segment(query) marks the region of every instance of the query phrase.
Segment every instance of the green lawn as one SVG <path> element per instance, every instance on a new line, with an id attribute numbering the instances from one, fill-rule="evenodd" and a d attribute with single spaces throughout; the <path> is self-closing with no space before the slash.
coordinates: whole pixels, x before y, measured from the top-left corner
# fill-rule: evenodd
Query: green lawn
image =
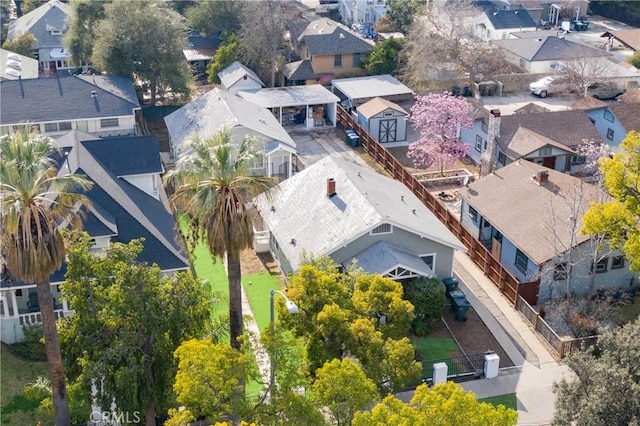
<path id="1" fill-rule="evenodd" d="M 437 337 L 425 336 L 427 337 L 412 338 L 412 341 L 418 353 L 423 361 L 445 358 L 457 355 L 460 353 L 460 349 L 453 339 Z"/>
<path id="2" fill-rule="evenodd" d="M 634 298 L 633 303 L 627 304 L 616 309 L 615 315 L 618 320 L 622 322 L 627 323 L 631 322 L 640 317 L 640 295 L 636 295 Z"/>
<path id="3" fill-rule="evenodd" d="M 507 408 L 514 409 L 512 410 L 517 410 L 517 398 L 515 393 L 508 394 L 487 398 L 479 399 L 479 402 L 483 402 L 491 404 L 497 407 L 499 405 L 503 405 Z"/>
<path id="4" fill-rule="evenodd" d="M 259 328 L 262 332 L 268 326 L 270 319 L 270 290 L 281 290 L 281 283 L 279 277 L 266 272 L 263 273 L 249 275 L 242 278 L 242 283 L 253 313 Z M 282 296 L 276 295 L 276 299 Z"/>
<path id="5" fill-rule="evenodd" d="M 48 377 L 46 362 L 38 362 L 24 361 L 14 356 L 10 351 L 9 347 L 2 344 L 0 351 L 0 373 L 2 378 L 0 386 L 0 424 L 22 426 L 34 425 L 40 420 L 44 426 L 46 422 L 45 418 L 37 412 L 38 402 L 29 400 L 24 397 L 23 391 L 25 384 L 36 381 L 37 376 Z"/>

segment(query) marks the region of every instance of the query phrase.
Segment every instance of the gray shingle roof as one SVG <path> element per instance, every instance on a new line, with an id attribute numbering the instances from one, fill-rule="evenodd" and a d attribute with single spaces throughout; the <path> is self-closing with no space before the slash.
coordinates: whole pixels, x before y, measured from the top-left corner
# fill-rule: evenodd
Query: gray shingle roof
<path id="1" fill-rule="evenodd" d="M 314 71 L 309 60 L 302 60 L 288 63 L 283 66 L 282 72 L 288 80 L 306 80 L 318 78 Z"/>
<path id="2" fill-rule="evenodd" d="M 535 23 L 529 14 L 526 9 L 520 9 L 518 10 L 502 10 L 495 12 L 486 12 L 486 15 L 496 30 L 513 28 L 514 29 L 536 27 Z"/>
<path id="3" fill-rule="evenodd" d="M 216 88 L 210 91 L 165 117 L 165 121 L 173 146 L 179 149 L 181 143 L 193 135 L 203 138 L 211 137 L 225 127 L 231 129 L 237 126 L 241 126 L 266 136 L 281 143 L 290 149 L 295 150 L 296 145 L 291 137 L 278 122 L 270 111 L 251 102 Z"/>
<path id="4" fill-rule="evenodd" d="M 597 142 L 603 142 L 602 138 L 584 112 L 579 110 L 569 110 L 565 111 L 544 112 L 532 114 L 522 114 L 502 116 L 501 119 L 500 134 L 497 140 L 504 152 L 519 127 L 523 127 L 531 130 L 543 136 L 553 140 L 573 149 L 586 140 L 593 140 Z"/>
<path id="5" fill-rule="evenodd" d="M 256 197 L 256 203 L 266 225 L 280 245 L 281 249 L 295 271 L 305 253 L 317 256 L 330 254 L 352 241 L 366 234 L 380 224 L 387 223 L 457 250 L 466 250 L 462 244 L 402 183 L 380 174 L 368 167 L 341 159 L 328 156 L 281 183 L 270 199 L 263 195 Z M 326 196 L 326 183 L 329 178 L 335 179 L 337 195 L 330 198 Z M 296 244 L 290 244 L 291 239 L 295 239 Z"/>
<path id="6" fill-rule="evenodd" d="M 109 138 L 109 143 L 105 143 L 101 140 L 84 141 L 83 146 L 90 152 L 92 156 L 106 168 L 113 172 L 117 176 L 125 176 L 156 173 L 161 173 L 163 170 L 160 156 L 158 139 L 154 134 L 149 136 L 136 136 Z M 128 155 L 114 155 L 114 153 L 125 153 Z"/>
<path id="7" fill-rule="evenodd" d="M 13 38 L 26 33 L 32 33 L 36 38 L 35 48 L 59 47 L 63 46 L 63 39 L 64 35 L 51 35 L 51 29 L 66 30 L 67 26 L 67 21 L 71 14 L 71 9 L 68 5 L 57 0 L 52 0 L 17 19 L 9 23 L 8 30 L 8 37 Z"/>
<path id="8" fill-rule="evenodd" d="M 544 38 L 531 38 L 496 40 L 492 42 L 498 46 L 507 50 L 529 61 L 540 61 L 563 60 L 571 59 L 580 56 L 587 56 L 598 57 L 611 56 L 610 54 L 601 50 L 567 40 L 552 36 Z"/>
<path id="9" fill-rule="evenodd" d="M 254 80 L 260 84 L 264 87 L 264 84 L 254 71 L 245 66 L 238 61 L 234 61 L 232 64 L 218 73 L 218 76 L 222 84 L 226 87 L 230 87 L 238 81 L 242 79 L 246 76 Z"/>
<path id="10" fill-rule="evenodd" d="M 633 130 L 640 133 L 640 107 L 638 104 L 626 103 L 613 103 L 608 105 L 612 112 L 622 125 L 624 129 L 628 132 Z"/>
<path id="11" fill-rule="evenodd" d="M 345 26 L 337 22 L 327 18 L 322 18 L 313 21 L 307 26 L 303 33 L 299 36 L 298 40 L 304 42 L 310 56 L 361 53 L 368 53 L 375 45 L 372 41 L 364 39 Z"/>
<path id="12" fill-rule="evenodd" d="M 35 123 L 58 121 L 79 120 L 93 118 L 132 116 L 135 110 L 140 108 L 131 79 L 127 77 L 117 77 L 95 76 L 95 85 L 92 77 L 84 76 L 72 76 L 61 78 L 49 78 L 0 81 L 0 96 L 2 100 L 2 107 L 0 111 L 0 125 L 28 122 Z M 92 97 L 92 91 L 96 91 L 96 96 Z M 124 89 L 127 84 L 130 90 Z"/>
<path id="13" fill-rule="evenodd" d="M 511 163 L 457 191 L 460 196 L 510 241 L 538 265 L 555 257 L 566 250 L 561 247 L 570 247 L 571 235 L 571 222 L 567 218 L 577 215 L 579 222 L 577 229 L 581 229 L 581 219 L 592 200 L 605 200 L 604 194 L 594 185 L 584 183 L 578 178 L 523 160 Z M 585 195 L 576 212 L 572 207 L 572 198 L 578 188 L 583 188 Z M 540 169 L 549 173 L 549 181 L 541 187 L 532 178 Z M 578 232 L 575 236 L 577 245 L 587 240 L 587 236 Z"/>
<path id="14" fill-rule="evenodd" d="M 383 241 L 379 241 L 353 257 L 357 262 L 357 266 L 360 267 L 369 274 L 385 275 L 397 267 L 403 267 L 419 274 L 425 277 L 432 278 L 435 274 L 417 254 L 408 251 Z"/>

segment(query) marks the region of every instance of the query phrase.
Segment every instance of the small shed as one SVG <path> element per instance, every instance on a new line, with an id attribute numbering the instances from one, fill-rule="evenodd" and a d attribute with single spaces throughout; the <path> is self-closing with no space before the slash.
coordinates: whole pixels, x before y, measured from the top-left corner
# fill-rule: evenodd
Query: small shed
<path id="1" fill-rule="evenodd" d="M 320 84 L 310 84 L 312 85 L 291 86 L 272 88 L 265 88 L 255 92 L 245 91 L 239 91 L 237 95 L 257 105 L 270 110 L 283 128 L 294 127 L 305 129 L 312 129 L 322 127 L 336 127 L 337 104 L 340 99 Z"/>
<path id="2" fill-rule="evenodd" d="M 413 100 L 414 92 L 392 76 L 388 75 L 379 75 L 331 80 L 332 90 L 341 100 L 341 104 L 347 107 L 358 107 L 363 104 L 376 97 L 380 97 L 393 102 L 409 102 Z"/>
<path id="3" fill-rule="evenodd" d="M 239 91 L 256 91 L 262 89 L 265 85 L 255 72 L 236 60 L 233 63 L 223 70 L 218 73 L 222 89 L 235 95 Z"/>
<path id="4" fill-rule="evenodd" d="M 366 128 L 369 133 L 380 143 L 395 142 L 406 141 L 407 122 L 408 112 L 397 104 L 380 97 L 376 97 L 360 106 L 357 111 L 357 120 L 360 125 Z"/>

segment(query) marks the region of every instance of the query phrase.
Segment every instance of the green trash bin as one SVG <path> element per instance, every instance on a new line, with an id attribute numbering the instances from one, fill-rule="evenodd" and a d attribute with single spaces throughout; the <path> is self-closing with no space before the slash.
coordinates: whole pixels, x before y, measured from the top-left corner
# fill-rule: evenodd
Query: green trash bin
<path id="1" fill-rule="evenodd" d="M 451 303 L 452 311 L 455 312 L 457 308 L 459 300 L 466 299 L 465 295 L 462 291 L 456 290 L 447 293 L 447 296 L 451 299 Z"/>
<path id="2" fill-rule="evenodd" d="M 456 299 L 456 303 L 455 316 L 456 321 L 462 322 L 467 321 L 467 313 L 471 306 L 470 302 L 465 298 Z"/>
<path id="3" fill-rule="evenodd" d="M 453 291 L 458 290 L 458 287 L 459 281 L 454 277 L 443 278 L 443 284 L 445 285 L 446 291 L 447 296 L 450 297 L 449 293 Z"/>

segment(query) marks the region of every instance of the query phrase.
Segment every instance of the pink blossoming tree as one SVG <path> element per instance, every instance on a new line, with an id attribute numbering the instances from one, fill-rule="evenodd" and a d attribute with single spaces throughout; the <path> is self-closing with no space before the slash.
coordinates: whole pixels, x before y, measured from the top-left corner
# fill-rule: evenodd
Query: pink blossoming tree
<path id="1" fill-rule="evenodd" d="M 583 175 L 588 176 L 592 176 L 597 182 L 601 182 L 602 176 L 600 169 L 600 158 L 610 158 L 612 154 L 610 147 L 606 143 L 593 141 L 594 140 L 585 140 L 582 144 L 578 145 L 576 152 L 577 156 L 584 157 L 584 164 L 580 170 Z"/>
<path id="2" fill-rule="evenodd" d="M 411 109 L 409 121 L 414 128 L 420 132 L 420 139 L 410 145 L 407 156 L 412 160 L 415 167 L 424 167 L 428 168 L 434 165 L 438 165 L 441 173 L 445 172 L 444 167 L 469 154 L 469 146 L 462 143 L 459 137 L 461 129 L 471 128 L 473 124 L 472 105 L 462 98 L 454 96 L 447 92 L 440 94 L 429 94 L 425 96 L 418 96 Z"/>

